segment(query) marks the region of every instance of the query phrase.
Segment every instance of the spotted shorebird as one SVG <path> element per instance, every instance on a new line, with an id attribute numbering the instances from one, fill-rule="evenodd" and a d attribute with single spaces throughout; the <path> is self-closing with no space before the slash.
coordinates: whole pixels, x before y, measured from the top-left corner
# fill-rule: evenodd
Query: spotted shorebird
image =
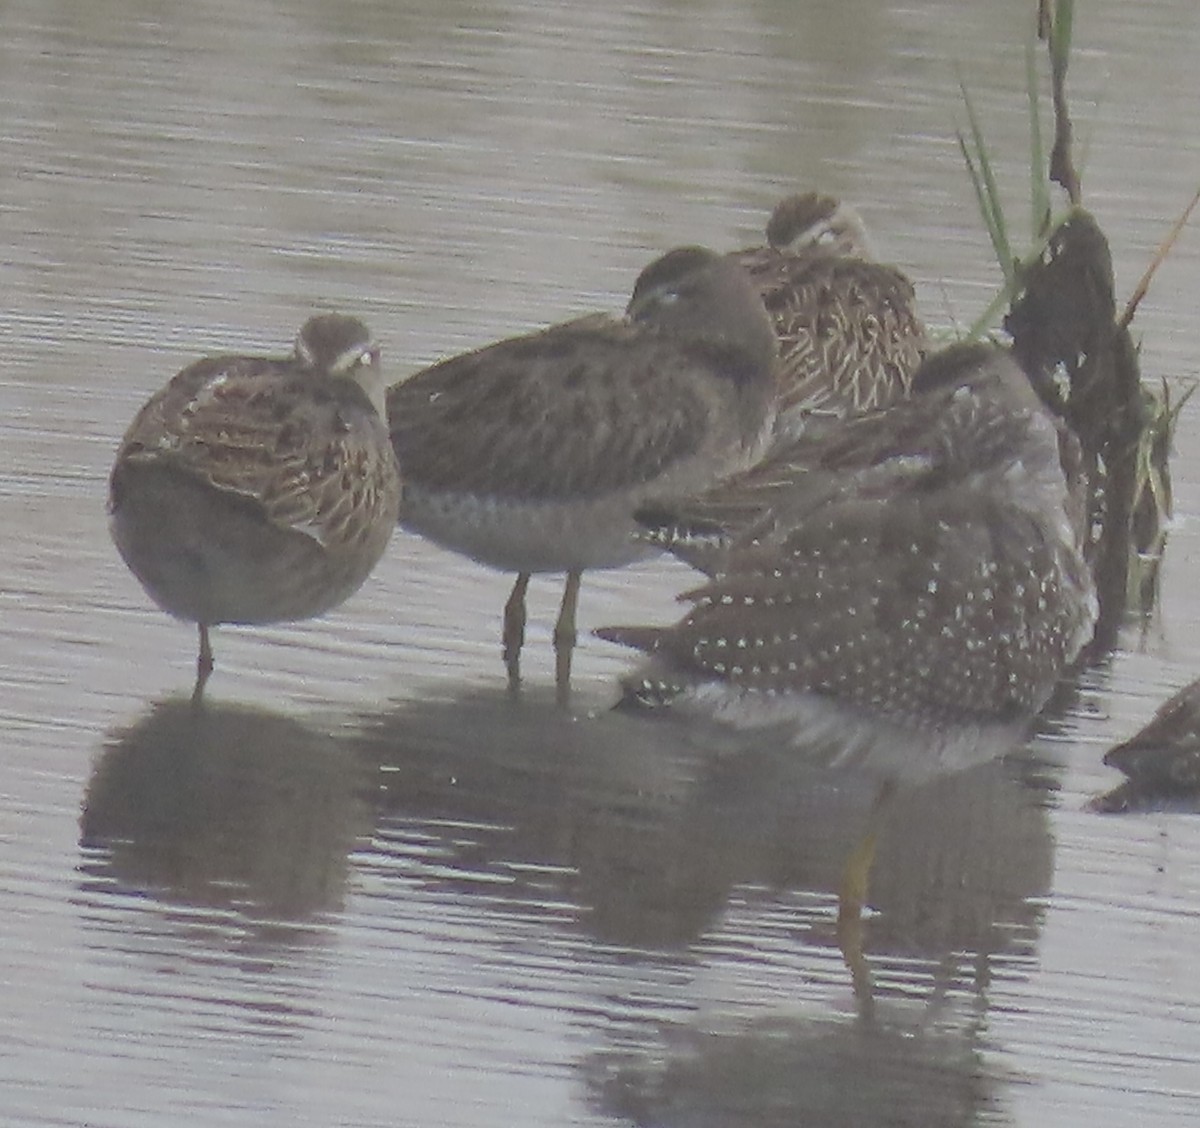
<path id="1" fill-rule="evenodd" d="M 644 509 L 648 538 L 708 572 L 711 581 L 686 595 L 693 610 L 674 627 L 604 628 L 599 635 L 649 652 L 649 662 L 624 685 L 629 704 L 704 713 L 747 727 L 784 721 L 803 733 L 826 723 L 841 733 L 859 717 L 913 735 L 889 745 L 902 776 L 970 752 L 985 729 L 1017 730 L 1041 708 L 1065 668 L 1089 638 L 1096 612 L 1094 584 L 1082 554 L 1083 503 L 1074 468 L 1078 447 L 1043 407 L 1021 369 L 1006 351 L 987 345 L 961 345 L 927 359 L 915 377 L 911 396 L 887 409 L 848 420 L 822 440 L 800 438 L 774 450 L 763 462 L 681 506 Z"/>

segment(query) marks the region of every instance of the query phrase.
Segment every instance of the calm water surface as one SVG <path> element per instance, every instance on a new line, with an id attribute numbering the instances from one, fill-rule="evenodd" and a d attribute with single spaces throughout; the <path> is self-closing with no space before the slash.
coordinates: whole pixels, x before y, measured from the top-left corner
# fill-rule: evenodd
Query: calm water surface
<path id="1" fill-rule="evenodd" d="M 1200 1105 L 1200 818 L 1168 813 L 1107 820 L 1082 809 L 1088 796 L 1117 782 L 1099 758 L 1200 669 L 1198 400 L 1183 412 L 1175 464 L 1177 514 L 1164 571 L 1162 612 L 1127 629 L 1111 661 L 1082 675 L 1069 703 L 1025 754 L 901 795 L 885 817 L 865 939 L 876 991 L 874 1021 L 863 1022 L 834 934 L 837 877 L 871 806 L 864 782 L 821 779 L 776 754 L 717 760 L 672 729 L 606 713 L 627 656 L 591 638 L 578 651 L 575 715 L 552 708 L 549 634 L 559 587 L 535 582 L 526 667 L 533 689 L 516 708 L 503 695 L 497 635 L 507 580 L 400 534 L 360 595 L 326 619 L 281 630 L 220 630 L 209 714 L 198 725 L 181 702 L 193 673 L 195 633 L 151 608 L 106 537 L 104 483 L 117 440 L 138 404 L 177 368 L 207 350 L 284 348 L 310 311 L 337 306 L 369 320 L 396 378 L 440 356 L 587 309 L 620 308 L 640 266 L 673 243 L 753 243 L 772 202 L 795 186 L 822 186 L 860 203 L 884 256 L 913 273 L 932 324 L 965 324 L 986 304 L 997 278 L 954 143 L 960 67 L 1004 159 L 1001 179 L 1015 210 L 1025 188 L 1023 54 L 1029 4 L 637 0 L 612 4 L 309 2 L 62 5 L 16 0 L 0 8 L 0 213 L 4 288 L 0 412 L 0 841 L 0 1123 L 19 1125 L 355 1125 L 1194 1124 Z M 1195 187 L 1200 10 L 1189 0 L 1136 5 L 1102 0 L 1080 6 L 1072 88 L 1091 204 L 1110 235 L 1123 294 Z M 1200 236 L 1181 240 L 1139 315 L 1146 377 L 1178 383 L 1196 375 Z M 688 571 L 657 563 L 585 581 L 580 625 L 670 619 Z"/>

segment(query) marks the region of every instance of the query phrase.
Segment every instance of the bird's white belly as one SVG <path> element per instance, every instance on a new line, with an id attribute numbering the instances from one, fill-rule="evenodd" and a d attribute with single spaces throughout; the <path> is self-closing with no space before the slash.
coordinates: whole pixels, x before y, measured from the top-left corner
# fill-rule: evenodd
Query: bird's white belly
<path id="1" fill-rule="evenodd" d="M 522 572 L 561 572 L 620 567 L 653 554 L 655 550 L 634 538 L 638 527 L 631 515 L 632 504 L 629 498 L 555 502 L 521 502 L 463 494 L 426 491 L 406 485 L 400 520 L 402 526 L 444 547 L 500 570 Z"/>

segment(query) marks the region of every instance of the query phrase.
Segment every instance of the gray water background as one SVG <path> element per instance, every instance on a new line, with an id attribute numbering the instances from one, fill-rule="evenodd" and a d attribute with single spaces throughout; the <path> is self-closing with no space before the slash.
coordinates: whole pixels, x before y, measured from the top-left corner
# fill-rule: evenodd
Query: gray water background
<path id="1" fill-rule="evenodd" d="M 219 630 L 209 727 L 198 735 L 179 699 L 191 685 L 195 632 L 155 611 L 117 557 L 105 532 L 105 481 L 117 440 L 138 405 L 179 367 L 205 352 L 282 350 L 314 309 L 341 308 L 369 321 L 395 378 L 450 353 L 593 308 L 620 309 L 640 266 L 671 244 L 752 244 L 779 195 L 820 186 L 860 205 L 883 256 L 914 276 L 928 321 L 947 330 L 971 321 L 999 282 L 953 135 L 964 123 L 958 75 L 972 88 L 1019 225 L 1027 178 L 1024 52 L 1032 4 L 631 0 L 608 4 L 279 0 L 62 4 L 16 0 L 0 6 L 0 735 L 0 1123 L 19 1125 L 969 1124 L 1192 1125 L 1200 1107 L 1200 819 L 1172 813 L 1101 819 L 1083 804 L 1118 779 L 1100 757 L 1200 670 L 1198 402 L 1183 411 L 1175 458 L 1176 508 L 1157 615 L 1135 624 L 1025 757 L 941 781 L 898 801 L 883 831 L 866 934 L 878 1009 L 865 1026 L 834 940 L 837 873 L 863 826 L 864 796 L 851 783 L 822 789 L 779 758 L 712 764 L 659 730 L 605 714 L 629 656 L 592 638 L 577 653 L 575 715 L 552 708 L 549 634 L 560 588 L 534 581 L 525 667 L 533 690 L 515 711 L 503 696 L 497 637 L 507 579 L 400 534 L 364 590 L 326 619 L 272 630 Z M 1127 294 L 1198 181 L 1200 11 L 1191 0 L 1132 3 L 1080 4 L 1071 86 L 1089 202 L 1111 239 L 1119 293 Z M 1137 316 L 1145 377 L 1181 389 L 1196 373 L 1200 235 L 1186 231 Z M 670 621 L 689 572 L 655 562 L 584 581 L 580 631 L 615 621 Z"/>

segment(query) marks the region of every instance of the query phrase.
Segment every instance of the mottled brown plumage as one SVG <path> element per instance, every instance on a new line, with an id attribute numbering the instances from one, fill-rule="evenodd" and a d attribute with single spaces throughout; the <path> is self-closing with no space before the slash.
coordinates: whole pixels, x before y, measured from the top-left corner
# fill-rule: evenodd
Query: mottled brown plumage
<path id="1" fill-rule="evenodd" d="M 1129 778 L 1124 784 L 1094 801 L 1093 806 L 1100 811 L 1112 812 L 1175 804 L 1189 804 L 1192 810 L 1200 799 L 1200 680 L 1183 688 L 1162 705 L 1148 724 L 1133 737 L 1109 750 L 1103 763 L 1118 769 Z"/>
<path id="2" fill-rule="evenodd" d="M 786 198 L 778 204 L 767 226 L 768 245 L 734 252 L 731 257 L 749 273 L 772 319 L 780 344 L 780 391 L 777 427 L 782 441 L 806 431 L 811 436 L 848 416 L 886 406 L 910 393 L 912 376 L 928 349 L 927 333 L 916 311 L 915 293 L 911 283 L 898 269 L 875 262 L 863 222 L 851 208 L 832 197 L 812 192 Z"/>
<path id="3" fill-rule="evenodd" d="M 928 362 L 916 378 L 917 393 L 887 410 L 852 419 L 823 440 L 800 439 L 774 451 L 764 462 L 682 506 L 645 513 L 651 540 L 706 568 L 712 581 L 686 596 L 695 608 L 674 628 L 606 628 L 601 636 L 651 652 L 651 663 L 626 685 L 629 698 L 647 704 L 685 704 L 700 697 L 753 711 L 753 699 L 813 698 L 922 729 L 952 723 L 1004 723 L 1030 716 L 1041 707 L 1062 671 L 1089 636 L 1096 610 L 1092 579 L 1081 554 L 1082 509 L 1060 466 L 1060 431 L 1009 354 L 987 345 L 956 346 Z"/>
<path id="4" fill-rule="evenodd" d="M 335 607 L 359 588 L 383 552 L 398 514 L 400 484 L 383 417 L 383 387 L 377 351 L 360 321 L 339 315 L 322 315 L 304 324 L 291 357 L 222 356 L 202 359 L 184 369 L 139 411 L 120 445 L 110 481 L 110 529 L 122 557 L 156 603 L 171 615 L 199 624 L 201 646 L 196 693 L 199 697 L 212 665 L 207 628 L 220 623 L 252 624 L 308 618 Z"/>
<path id="5" fill-rule="evenodd" d="M 655 261 L 640 276 L 625 319 L 594 315 L 501 342 L 435 365 L 388 389 L 392 442 L 405 480 L 401 523 L 443 546 L 500 569 L 519 573 L 505 616 L 505 658 L 514 685 L 523 633 L 525 585 L 533 572 L 567 572 L 568 580 L 556 633 L 558 688 L 565 694 L 579 578 L 584 569 L 618 567 L 647 554 L 651 547 L 635 540 L 634 509 L 652 499 L 682 497 L 756 461 L 771 431 L 776 346 L 771 326 L 743 273 L 722 257 L 698 248 L 680 248 Z"/>

